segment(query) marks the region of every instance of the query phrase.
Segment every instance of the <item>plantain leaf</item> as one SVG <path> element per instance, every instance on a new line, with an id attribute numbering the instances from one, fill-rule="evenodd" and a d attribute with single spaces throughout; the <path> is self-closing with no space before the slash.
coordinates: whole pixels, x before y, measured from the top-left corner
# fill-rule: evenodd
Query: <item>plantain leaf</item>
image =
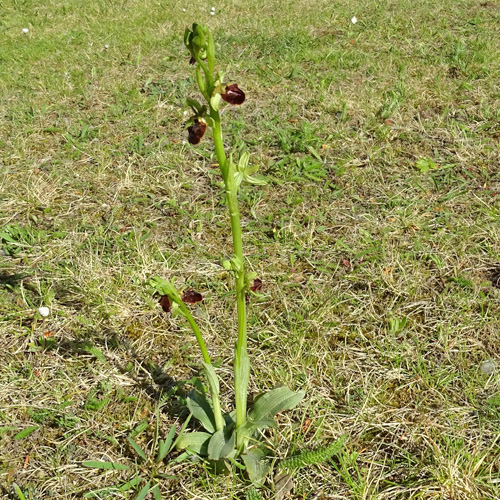
<path id="1" fill-rule="evenodd" d="M 187 400 L 187 404 L 188 408 L 195 418 L 200 421 L 205 429 L 210 433 L 214 433 L 216 429 L 214 413 L 210 403 L 206 396 L 193 389 L 188 395 Z"/>
<path id="2" fill-rule="evenodd" d="M 233 432 L 228 433 L 223 430 L 219 430 L 212 436 L 208 444 L 208 458 L 212 460 L 218 460 L 226 457 L 234 450 L 235 444 L 235 433 Z"/>
<path id="3" fill-rule="evenodd" d="M 192 433 L 183 434 L 177 442 L 177 450 L 187 450 L 200 455 L 207 455 L 208 451 L 208 444 L 212 434 L 204 432 L 190 432 Z"/>
<path id="4" fill-rule="evenodd" d="M 246 422 L 237 430 L 238 434 L 244 439 L 243 435 L 244 436 L 251 437 L 256 431 L 260 429 L 273 428 L 277 427 L 276 421 L 272 418 L 268 418 L 257 421 L 253 421 L 249 417 Z"/>
<path id="5" fill-rule="evenodd" d="M 250 417 L 254 422 L 263 420 L 274 416 L 281 411 L 294 408 L 303 398 L 306 392 L 302 391 L 295 392 L 286 387 L 279 387 L 257 397 L 255 401 L 253 409 L 250 414 Z"/>
<path id="6" fill-rule="evenodd" d="M 263 485 L 267 474 L 270 468 L 269 462 L 266 458 L 266 452 L 262 449 L 256 447 L 248 450 L 246 454 L 240 455 L 244 462 L 250 480 L 255 486 L 259 487 Z"/>

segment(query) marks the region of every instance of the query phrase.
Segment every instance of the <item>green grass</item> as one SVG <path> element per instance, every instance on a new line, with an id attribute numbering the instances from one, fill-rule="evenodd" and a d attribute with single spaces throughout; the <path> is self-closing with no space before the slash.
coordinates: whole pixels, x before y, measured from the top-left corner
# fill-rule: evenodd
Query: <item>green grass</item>
<path id="1" fill-rule="evenodd" d="M 154 413 L 159 393 L 170 390 L 171 398 L 160 418 L 160 434 L 185 421 L 182 398 L 201 366 L 195 340 L 182 320 L 165 316 L 144 284 L 155 274 L 204 293 L 204 302 L 194 310 L 223 379 L 229 381 L 233 341 L 233 300 L 228 275 L 219 263 L 231 249 L 227 217 L 208 138 L 196 149 L 186 144 L 182 100 L 196 89 L 182 40 L 184 28 L 196 20 L 212 27 L 221 64 L 228 65 L 228 79 L 247 91 L 247 101 L 242 108 L 227 110 L 226 141 L 244 142 L 270 182 L 265 188 L 245 187 L 241 197 L 247 263 L 264 282 L 261 298 L 252 298 L 249 328 L 253 394 L 283 384 L 308 393 L 298 410 L 281 415 L 278 431 L 269 437 L 278 458 L 323 446 L 347 432 L 346 452 L 325 464 L 300 470 L 294 478 L 293 499 L 492 499 L 500 498 L 500 372 L 485 374 L 481 368 L 488 359 L 500 365 L 500 142 L 499 0 L 344 2 L 230 1 L 201 8 L 180 2 L 140 1 L 96 2 L 8 0 L 3 3 L 0 30 L 0 333 L 4 353 L 0 358 L 0 496 L 17 499 L 14 482 L 28 499 L 78 499 L 91 489 L 108 487 L 128 478 L 119 471 L 97 471 L 81 466 L 86 460 L 134 464 L 127 435 L 147 449 L 155 433 Z M 214 476 L 203 464 L 169 462 L 163 471 L 180 479 L 161 484 L 166 499 L 243 499 L 248 486 L 233 476 Z M 223 383 L 224 408 L 232 406 L 232 396 Z M 36 314 L 42 304 L 52 309 L 47 319 Z M 262 496 L 274 499 L 271 481 Z"/>

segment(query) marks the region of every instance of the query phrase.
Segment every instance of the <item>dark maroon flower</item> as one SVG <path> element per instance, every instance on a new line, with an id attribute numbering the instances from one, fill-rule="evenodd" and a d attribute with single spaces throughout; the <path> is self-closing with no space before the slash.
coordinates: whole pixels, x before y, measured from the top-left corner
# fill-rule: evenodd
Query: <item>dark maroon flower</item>
<path id="1" fill-rule="evenodd" d="M 202 301 L 203 299 L 202 295 L 198 292 L 195 291 L 191 289 L 189 289 L 183 292 L 182 300 L 184 303 L 193 304 Z"/>
<path id="2" fill-rule="evenodd" d="M 263 285 L 262 280 L 258 279 L 260 278 L 255 278 L 252 285 L 250 286 L 250 290 L 254 292 L 261 290 Z"/>
<path id="3" fill-rule="evenodd" d="M 194 65 L 196 63 L 196 59 L 193 57 L 191 57 L 189 61 L 190 66 L 191 65 Z"/>
<path id="4" fill-rule="evenodd" d="M 160 297 L 159 303 L 163 310 L 163 311 L 167 313 L 171 311 L 171 303 L 169 297 L 166 295 L 164 295 Z"/>
<path id="5" fill-rule="evenodd" d="M 240 89 L 239 89 L 237 84 L 233 84 L 225 86 L 225 92 L 221 94 L 222 99 L 227 102 L 234 105 L 241 105 L 245 100 L 245 93 Z"/>
<path id="6" fill-rule="evenodd" d="M 201 140 L 205 133 L 207 127 L 206 123 L 202 120 L 194 119 L 194 123 L 188 129 L 188 142 L 193 145 L 199 144 Z"/>

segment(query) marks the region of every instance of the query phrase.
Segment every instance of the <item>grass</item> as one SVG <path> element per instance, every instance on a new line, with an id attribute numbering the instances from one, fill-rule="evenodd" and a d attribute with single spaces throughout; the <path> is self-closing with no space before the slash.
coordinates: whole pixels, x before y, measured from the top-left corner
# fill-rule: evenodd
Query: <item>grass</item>
<path id="1" fill-rule="evenodd" d="M 277 432 L 269 437 L 279 458 L 305 448 L 317 448 L 347 432 L 346 453 L 324 465 L 298 471 L 290 497 L 298 499 L 494 499 L 500 497 L 499 373 L 485 369 L 485 362 L 500 363 L 500 176 L 498 172 L 500 121 L 499 0 L 355 2 L 223 2 L 210 17 L 208 9 L 177 2 L 29 1 L 4 1 L 0 45 L 0 147 L 0 332 L 4 354 L 0 358 L 0 493 L 13 499 L 15 482 L 29 499 L 78 499 L 87 491 L 128 479 L 118 471 L 96 471 L 82 466 L 83 461 L 100 460 L 134 464 L 128 435 L 148 450 L 156 432 L 154 414 L 160 392 L 171 392 L 158 426 L 165 437 L 173 423 L 180 428 L 186 417 L 181 400 L 201 366 L 194 340 L 184 322 L 164 316 L 144 284 L 154 274 L 203 292 L 204 304 L 195 309 L 223 378 L 230 380 L 233 314 L 228 275 L 219 264 L 230 248 L 225 208 L 219 201 L 219 180 L 207 142 L 194 149 L 184 142 L 182 101 L 195 87 L 182 40 L 183 29 L 195 20 L 211 24 L 222 63 L 231 65 L 228 77 L 247 92 L 247 103 L 239 110 L 228 110 L 226 141 L 244 142 L 270 182 L 266 188 L 245 187 L 241 199 L 247 260 L 263 281 L 262 297 L 251 299 L 249 352 L 253 365 L 251 387 L 254 393 L 283 383 L 308 394 L 298 410 L 284 414 Z M 164 472 L 179 479 L 161 483 L 166 499 L 242 499 L 246 486 L 237 478 L 213 475 L 202 464 L 166 463 Z M 36 315 L 41 304 L 51 308 L 48 319 Z M 232 403 L 223 386 L 224 407 Z M 264 498 L 274 498 L 270 482 Z"/>

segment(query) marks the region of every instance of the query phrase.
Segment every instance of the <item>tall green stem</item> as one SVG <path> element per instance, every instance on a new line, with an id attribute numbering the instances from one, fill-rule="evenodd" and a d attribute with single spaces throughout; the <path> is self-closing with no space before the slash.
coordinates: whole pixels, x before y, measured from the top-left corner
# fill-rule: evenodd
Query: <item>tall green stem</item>
<path id="1" fill-rule="evenodd" d="M 226 188 L 226 197 L 229 209 L 232 235 L 234 256 L 239 268 L 235 269 L 238 327 L 238 333 L 234 361 L 235 400 L 236 408 L 236 429 L 240 428 L 246 421 L 247 397 L 247 390 L 249 379 L 249 364 L 247 350 L 247 330 L 246 307 L 245 274 L 242 243 L 241 223 L 237 197 L 234 166 L 231 161 L 227 160 L 224 149 L 219 112 L 211 108 L 211 116 L 214 121 L 213 131 L 215 150 Z M 237 433 L 237 446 L 241 447 L 241 439 Z"/>

